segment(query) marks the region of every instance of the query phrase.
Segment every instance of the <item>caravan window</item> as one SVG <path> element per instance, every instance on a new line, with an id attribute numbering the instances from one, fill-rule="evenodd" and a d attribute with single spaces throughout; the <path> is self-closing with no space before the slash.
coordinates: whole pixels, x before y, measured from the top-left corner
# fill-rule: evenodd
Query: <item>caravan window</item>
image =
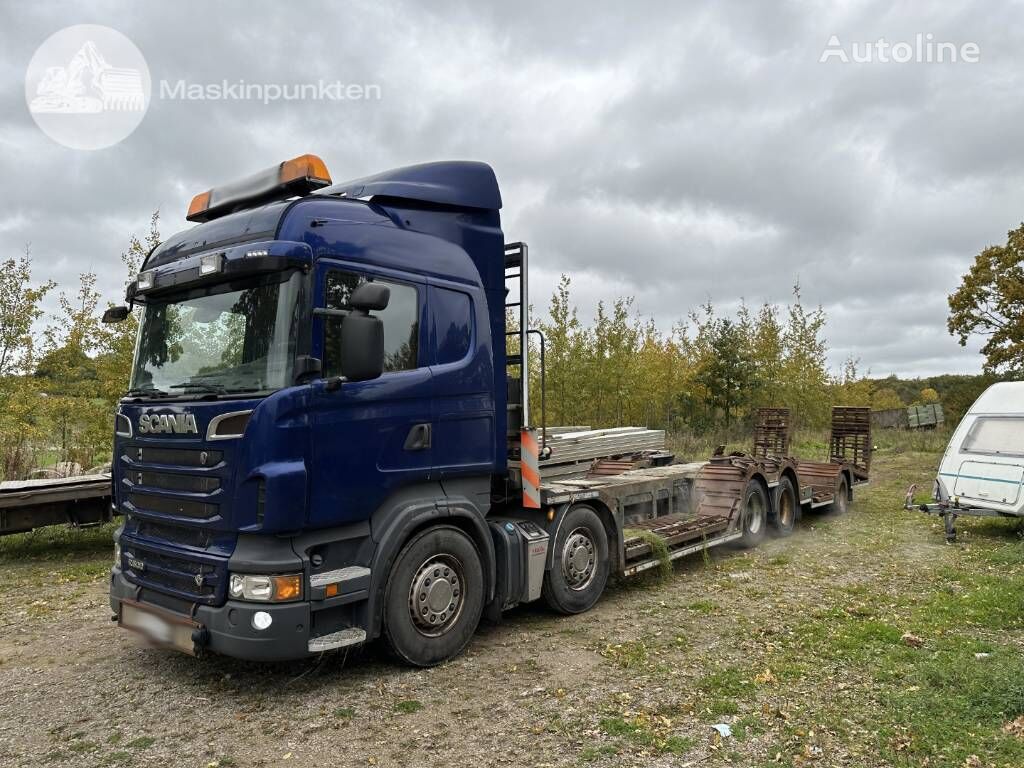
<path id="1" fill-rule="evenodd" d="M 979 417 L 970 430 L 962 445 L 962 452 L 969 453 L 996 455 L 1024 456 L 1024 417 Z"/>

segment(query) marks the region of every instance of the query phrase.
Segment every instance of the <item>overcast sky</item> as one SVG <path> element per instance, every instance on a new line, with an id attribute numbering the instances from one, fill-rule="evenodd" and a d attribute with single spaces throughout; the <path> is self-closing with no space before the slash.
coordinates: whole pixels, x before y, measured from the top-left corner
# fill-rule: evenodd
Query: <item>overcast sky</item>
<path id="1" fill-rule="evenodd" d="M 502 187 L 505 236 L 531 244 L 533 303 L 542 308 L 560 273 L 569 274 L 585 317 L 598 300 L 633 294 L 638 312 L 666 327 L 708 298 L 721 308 L 787 301 L 798 278 L 807 303 L 825 306 L 833 366 L 852 355 L 875 375 L 979 371 L 978 344 L 963 350 L 945 331 L 946 299 L 979 249 L 1001 241 L 1024 219 L 1024 53 L 1022 6 L 1013 2 L 703 2 L 477 2 L 114 3 L 5 3 L 0 11 L 0 241 L 9 256 L 31 243 L 36 276 L 72 289 L 78 272 L 93 269 L 106 296 L 116 300 L 124 279 L 119 256 L 132 232 L 143 233 L 152 210 L 160 209 L 164 235 L 185 227 L 184 214 L 193 194 L 307 151 L 323 156 L 336 182 L 413 162 L 472 158 L 492 164 Z M 40 132 L 25 104 L 25 71 L 38 46 L 64 26 L 86 23 L 108 25 L 128 36 L 144 55 L 154 87 L 149 110 L 133 134 L 110 148 L 93 151 L 66 149 Z M 240 81 L 293 84 L 323 80 L 379 86 L 380 97 L 359 101 L 190 101 L 161 98 L 159 83 Z M 917 34 L 981 49 L 978 63 L 818 62 L 834 34 L 847 52 L 866 40 L 914 41 Z"/>

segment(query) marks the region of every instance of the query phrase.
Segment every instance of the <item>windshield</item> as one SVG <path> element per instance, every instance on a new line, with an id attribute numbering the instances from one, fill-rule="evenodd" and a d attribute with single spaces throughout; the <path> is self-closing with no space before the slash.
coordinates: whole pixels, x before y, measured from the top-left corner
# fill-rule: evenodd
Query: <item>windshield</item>
<path id="1" fill-rule="evenodd" d="M 296 348 L 299 296 L 303 279 L 297 271 L 282 282 L 250 282 L 240 290 L 237 283 L 212 287 L 200 294 L 161 303 L 148 303 L 143 310 L 130 394 L 139 395 L 147 393 L 176 394 L 207 391 L 222 394 L 275 390 L 289 385 Z"/>

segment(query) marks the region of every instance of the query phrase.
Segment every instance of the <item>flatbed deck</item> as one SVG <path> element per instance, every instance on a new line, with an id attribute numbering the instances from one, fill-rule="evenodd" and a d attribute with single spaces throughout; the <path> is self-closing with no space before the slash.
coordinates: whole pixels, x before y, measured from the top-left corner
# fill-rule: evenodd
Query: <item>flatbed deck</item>
<path id="1" fill-rule="evenodd" d="M 79 526 L 94 525 L 111 519 L 110 504 L 111 478 L 109 474 L 75 476 L 66 478 L 17 481 L 7 481 L 0 483 L 0 535 L 4 535 L 28 531 L 44 526 L 65 523 Z"/>
<path id="2" fill-rule="evenodd" d="M 777 450 L 788 450 L 788 412 L 783 409 L 766 409 L 761 415 L 762 424 L 755 436 L 755 456 L 742 453 L 715 456 L 705 461 L 669 463 L 674 457 L 664 451 L 625 452 L 587 462 L 572 460 L 541 473 L 539 492 L 541 507 L 555 518 L 577 503 L 592 506 L 607 516 L 606 525 L 617 534 L 619 544 L 616 561 L 620 575 L 630 575 L 659 565 L 658 550 L 667 549 L 670 559 L 743 538 L 743 519 L 751 482 L 762 484 L 770 518 L 778 512 L 781 488 L 793 488 L 790 497 L 797 508 L 814 509 L 836 504 L 840 489 L 844 489 L 843 507 L 852 496 L 852 487 L 868 482 L 870 463 L 870 418 L 867 408 L 835 408 L 829 461 L 814 461 L 773 454 Z M 651 535 L 662 540 L 664 548 L 652 545 Z"/>

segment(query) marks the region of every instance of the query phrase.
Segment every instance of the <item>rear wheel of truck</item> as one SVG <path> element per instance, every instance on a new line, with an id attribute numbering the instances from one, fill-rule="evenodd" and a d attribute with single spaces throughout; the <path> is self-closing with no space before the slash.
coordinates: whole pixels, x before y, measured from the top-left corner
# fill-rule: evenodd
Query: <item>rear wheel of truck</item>
<path id="1" fill-rule="evenodd" d="M 575 506 L 568 511 L 562 521 L 555 539 L 551 569 L 545 574 L 542 591 L 543 598 L 550 608 L 564 614 L 576 614 L 589 610 L 598 600 L 606 586 L 610 570 L 608 537 L 600 518 L 592 508 L 585 506 Z"/>
<path id="2" fill-rule="evenodd" d="M 780 479 L 776 492 L 776 502 L 771 519 L 771 527 L 776 535 L 781 537 L 790 536 L 800 518 L 800 507 L 792 481 L 785 476 Z"/>
<path id="3" fill-rule="evenodd" d="M 767 493 L 761 483 L 755 479 L 751 479 L 748 483 L 744 492 L 742 514 L 742 537 L 740 541 L 741 546 L 748 548 L 756 547 L 764 537 L 767 524 L 767 515 L 769 506 Z"/>
<path id="4" fill-rule="evenodd" d="M 423 531 L 405 545 L 395 561 L 387 584 L 384 611 L 384 636 L 392 651 L 407 664 L 423 667 L 432 666 L 457 656 L 469 642 L 481 618 L 484 600 L 483 570 L 477 550 L 471 540 L 457 528 L 446 526 Z"/>

